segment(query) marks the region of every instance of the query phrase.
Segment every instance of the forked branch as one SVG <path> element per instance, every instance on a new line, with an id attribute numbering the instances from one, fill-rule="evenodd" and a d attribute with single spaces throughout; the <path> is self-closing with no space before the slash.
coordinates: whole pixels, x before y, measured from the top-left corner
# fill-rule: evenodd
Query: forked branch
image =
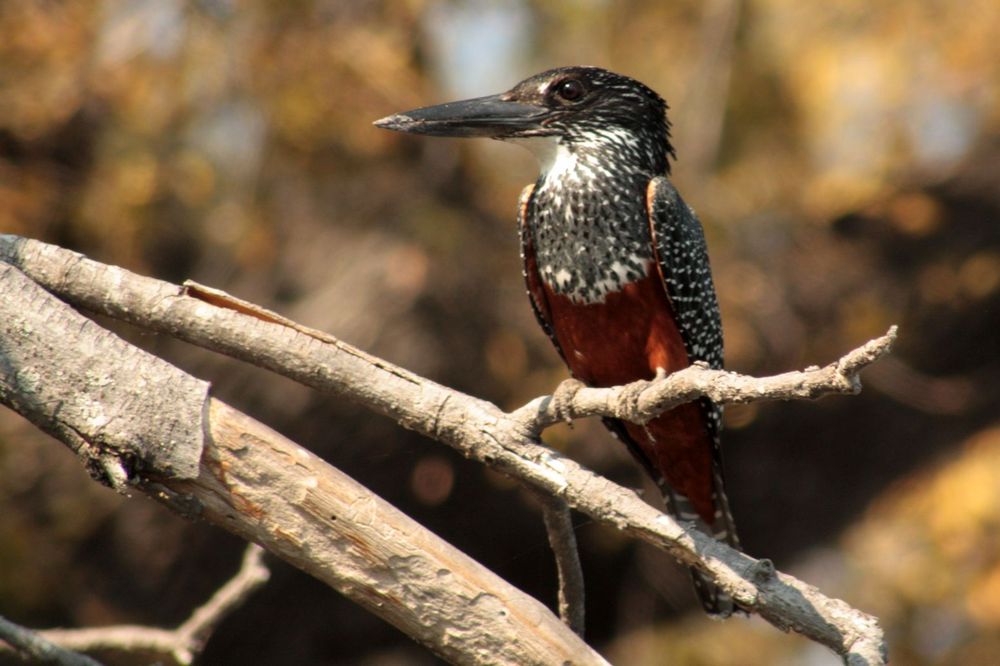
<path id="1" fill-rule="evenodd" d="M 176 663 L 184 666 L 191 664 L 204 647 L 209 636 L 217 625 L 244 602 L 251 594 L 269 579 L 270 572 L 263 562 L 263 549 L 252 543 L 245 551 L 240 570 L 203 605 L 194 611 L 188 619 L 174 630 L 170 630 L 141 626 L 122 625 L 80 629 L 56 629 L 31 632 L 37 641 L 58 645 L 61 650 L 82 652 L 103 651 L 139 652 L 170 656 Z M 98 663 L 83 655 L 71 653 L 57 655 L 52 662 L 65 666 L 94 666 Z M 23 645 L 16 645 L 20 654 L 37 659 L 45 659 L 49 655 L 27 650 Z M 0 641 L 0 654 L 8 646 Z"/>

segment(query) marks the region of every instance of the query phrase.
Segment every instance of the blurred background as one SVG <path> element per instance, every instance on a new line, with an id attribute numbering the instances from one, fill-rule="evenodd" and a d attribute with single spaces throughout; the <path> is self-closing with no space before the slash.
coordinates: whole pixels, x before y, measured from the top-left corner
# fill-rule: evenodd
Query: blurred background
<path id="1" fill-rule="evenodd" d="M 862 396 L 729 408 L 724 442 L 730 491 L 746 550 L 882 619 L 894 664 L 986 664 L 1000 661 L 1000 62 L 1000 4 L 989 0 L 801 3 L 788 0 L 633 2 L 431 1 L 27 0 L 0 3 L 0 231 L 46 240 L 166 281 L 193 279 L 247 298 L 443 383 L 510 408 L 553 389 L 566 373 L 533 319 L 521 279 L 514 219 L 518 192 L 538 174 L 531 156 L 505 144 L 412 138 L 375 129 L 370 122 L 393 112 L 460 97 L 500 92 L 534 72 L 565 64 L 598 64 L 641 79 L 669 100 L 678 155 L 674 181 L 705 224 L 722 308 L 729 369 L 761 375 L 828 362 L 897 323 L 901 332 L 894 356 L 867 371 Z M 0 412 L 0 614 L 26 625 L 80 627 L 116 623 L 175 625 L 236 570 L 243 544 L 213 527 L 185 522 L 147 499 L 126 500 L 92 482 L 69 452 L 8 411 Z M 315 393 L 273 375 L 146 332 L 102 321 L 129 339 L 213 383 L 214 393 L 326 458 L 507 579 L 553 606 L 556 578 L 538 509 L 514 484 L 362 409 Z M 589 640 L 618 664 L 835 664 L 832 653 L 753 619 L 711 623 L 695 608 L 688 579 L 668 557 L 577 517 L 587 584 Z M 275 577 L 213 635 L 202 664 L 437 664 L 437 660 L 398 632 L 287 565 L 275 563 Z M 548 431 L 546 442 L 614 480 L 656 494 L 627 455 L 596 423 Z M 111 663 L 147 663 L 105 654 Z"/>

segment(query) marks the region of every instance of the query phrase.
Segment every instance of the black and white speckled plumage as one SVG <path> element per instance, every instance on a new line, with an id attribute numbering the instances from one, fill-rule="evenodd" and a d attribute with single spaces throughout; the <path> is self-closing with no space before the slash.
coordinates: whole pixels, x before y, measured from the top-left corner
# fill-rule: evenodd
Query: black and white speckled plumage
<path id="1" fill-rule="evenodd" d="M 703 231 L 695 215 L 666 177 L 661 176 L 653 180 L 654 195 L 650 197 L 650 213 L 656 233 L 656 252 L 690 360 L 705 362 L 710 368 L 721 369 L 724 362 L 722 324 Z M 722 407 L 704 398 L 701 403 L 708 418 L 713 437 L 718 441 L 722 425 Z M 738 545 L 734 530 L 732 530 L 733 545 Z"/>
<path id="2" fill-rule="evenodd" d="M 649 238 L 643 192 L 649 177 L 643 174 L 622 174 L 618 177 L 607 174 L 577 183 L 569 183 L 550 175 L 543 175 L 536 185 L 529 210 L 531 230 L 540 274 L 556 293 L 564 294 L 576 302 L 589 303 L 601 301 L 607 293 L 621 290 L 623 285 L 645 276 L 653 259 Z M 574 159 L 584 164 L 592 157 L 582 154 Z M 600 183 L 605 187 L 587 187 Z"/>
<path id="3" fill-rule="evenodd" d="M 660 176 L 651 182 L 652 194 L 649 198 L 651 224 L 655 231 L 656 253 L 689 357 L 693 361 L 701 361 L 716 369 L 721 369 L 724 363 L 722 325 L 703 230 L 696 216 L 666 177 Z M 713 473 L 715 489 L 714 499 L 717 523 L 712 535 L 739 549 L 740 543 L 724 486 L 720 438 L 722 427 L 722 407 L 703 397 L 699 402 L 713 439 L 714 453 Z M 666 492 L 676 514 L 695 514 L 692 509 L 682 507 L 683 499 Z M 701 594 L 711 594 L 711 589 L 700 590 Z M 696 586 L 702 584 L 695 575 Z"/>
<path id="4" fill-rule="evenodd" d="M 668 154 L 672 154 L 669 138 L 665 102 L 650 89 L 629 78 L 597 68 L 574 68 L 555 70 L 524 80 L 507 94 L 520 98 L 545 98 L 564 76 L 585 77 L 589 94 L 595 99 L 584 116 L 571 108 L 556 114 L 544 123 L 549 135 L 517 140 L 540 156 L 543 168 L 530 201 L 529 220 L 540 274 L 556 293 L 563 294 L 580 303 L 600 302 L 604 295 L 646 275 L 654 254 L 650 243 L 645 198 L 649 180 L 669 170 Z"/>

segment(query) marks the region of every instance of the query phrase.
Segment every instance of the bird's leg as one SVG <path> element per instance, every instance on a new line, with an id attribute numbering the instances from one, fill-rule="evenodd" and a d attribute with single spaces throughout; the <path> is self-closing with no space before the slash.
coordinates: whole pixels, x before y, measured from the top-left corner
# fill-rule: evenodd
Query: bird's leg
<path id="1" fill-rule="evenodd" d="M 638 405 L 640 396 L 650 385 L 652 381 L 642 380 L 637 380 L 621 387 L 621 390 L 617 398 L 616 412 L 618 417 L 624 420 L 641 424 L 645 422 L 637 420 L 637 415 L 639 411 Z M 658 370 L 655 379 L 660 379 L 662 370 Z M 665 371 L 662 376 L 666 376 Z"/>
<path id="2" fill-rule="evenodd" d="M 563 421 L 572 427 L 572 403 L 578 391 L 587 386 L 584 383 L 574 378 L 570 378 L 561 382 L 554 392 L 552 398 L 554 410 L 559 419 Z"/>
<path id="3" fill-rule="evenodd" d="M 650 380 L 638 380 L 623 387 L 619 397 L 619 410 L 624 419 L 643 426 L 650 419 L 640 418 L 639 401 L 642 394 L 654 383 L 666 378 L 669 374 L 665 368 L 657 366 L 654 377 Z"/>

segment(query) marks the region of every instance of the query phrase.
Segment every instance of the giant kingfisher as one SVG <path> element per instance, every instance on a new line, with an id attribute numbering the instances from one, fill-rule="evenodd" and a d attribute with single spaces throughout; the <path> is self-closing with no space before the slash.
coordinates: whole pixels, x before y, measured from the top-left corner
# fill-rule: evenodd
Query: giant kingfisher
<path id="1" fill-rule="evenodd" d="M 486 137 L 522 145 L 537 155 L 542 170 L 536 182 L 523 190 L 519 206 L 519 229 L 525 280 L 536 317 L 576 379 L 590 386 L 608 387 L 666 375 L 700 361 L 715 369 L 723 366 L 723 343 L 720 316 L 701 224 L 669 180 L 672 149 L 666 102 L 650 88 L 634 79 L 599 68 L 574 66 L 550 70 L 528 78 L 504 93 L 407 111 L 375 121 L 379 127 L 411 133 L 451 137 Z M 739 544 L 724 487 L 720 446 L 721 408 L 706 398 L 671 409 L 643 426 L 607 418 L 604 423 L 629 449 L 658 483 L 672 515 L 737 548 Z M 726 617 L 734 611 L 734 601 L 693 568 L 694 587 L 707 613 Z"/>

